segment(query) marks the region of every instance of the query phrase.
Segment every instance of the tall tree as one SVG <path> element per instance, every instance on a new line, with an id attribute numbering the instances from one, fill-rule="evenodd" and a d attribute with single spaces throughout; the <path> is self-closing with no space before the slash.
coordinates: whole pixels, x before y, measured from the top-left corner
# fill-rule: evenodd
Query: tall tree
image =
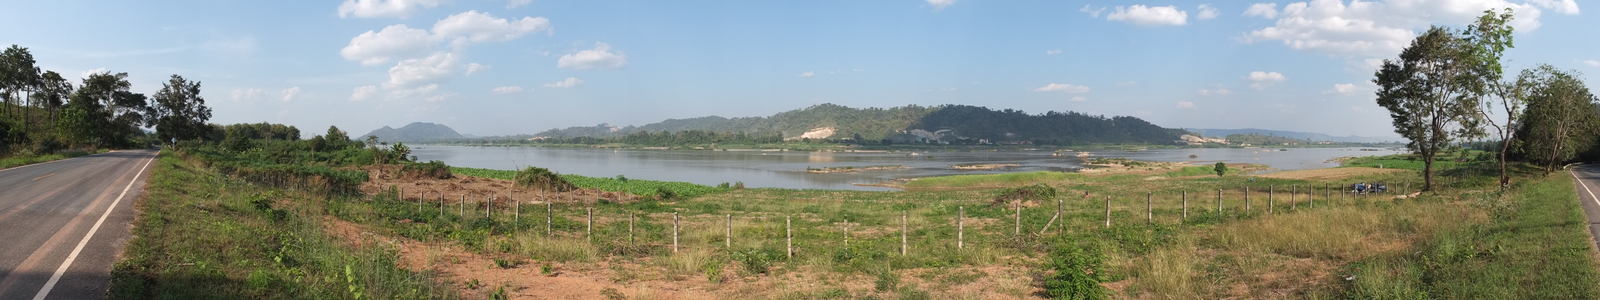
<path id="1" fill-rule="evenodd" d="M 1504 80 L 1503 69 L 1501 62 L 1505 50 L 1514 47 L 1512 35 L 1514 28 L 1506 24 L 1514 18 L 1513 9 L 1507 8 L 1501 13 L 1497 15 L 1494 10 L 1486 10 L 1479 18 L 1476 24 L 1470 25 L 1462 34 L 1467 38 L 1468 52 L 1472 65 L 1471 71 L 1478 80 L 1471 85 L 1475 94 L 1479 95 L 1481 100 L 1475 108 L 1481 119 L 1493 128 L 1501 143 L 1501 148 L 1499 152 L 1500 184 L 1503 189 L 1508 185 L 1510 179 L 1507 173 L 1507 156 L 1513 141 L 1515 128 L 1512 123 L 1518 119 L 1525 101 L 1521 81 L 1508 82 Z M 1500 122 L 1489 115 L 1498 111 L 1505 113 L 1504 122 Z"/>
<path id="2" fill-rule="evenodd" d="M 205 136 L 212 130 L 206 123 L 211 116 L 212 110 L 205 105 L 205 100 L 200 96 L 201 84 L 197 81 L 188 81 L 175 73 L 155 96 L 155 102 L 149 118 L 149 125 L 155 127 L 159 138 L 163 142 L 175 139 L 184 140 L 197 139 Z"/>
<path id="3" fill-rule="evenodd" d="M 50 113 L 47 119 L 54 120 L 58 111 L 65 103 L 67 98 L 71 95 L 74 88 L 73 84 L 58 73 L 54 71 L 45 71 L 41 77 L 40 89 L 35 92 L 33 96 L 33 101 Z"/>
<path id="4" fill-rule="evenodd" d="M 17 106 L 26 105 L 20 101 L 27 99 L 26 95 L 18 95 L 30 91 L 39 84 L 40 76 L 34 57 L 27 48 L 22 48 L 15 44 L 0 52 L 0 90 L 4 91 L 4 98 L 6 105 L 6 111 L 9 116 L 16 116 Z M 28 123 L 24 121 L 24 126 Z"/>
<path id="5" fill-rule="evenodd" d="M 1529 84 L 1528 96 L 1528 107 L 1519 124 L 1518 136 L 1523 142 L 1522 153 L 1529 158 L 1544 165 L 1546 174 L 1552 172 L 1556 165 L 1573 159 L 1596 138 L 1594 131 L 1600 128 L 1600 117 L 1595 114 L 1596 97 L 1591 93 L 1575 71 L 1562 71 L 1548 65 L 1541 65 L 1533 69 L 1524 71 L 1520 77 Z"/>
<path id="6" fill-rule="evenodd" d="M 148 108 L 145 95 L 129 92 L 131 85 L 127 80 L 127 73 L 110 74 L 109 72 L 89 75 L 78 90 L 74 92 L 68 103 L 71 107 L 80 109 L 91 122 L 91 132 L 98 138 L 94 146 L 109 144 L 116 146 L 128 144 L 132 136 L 140 133 L 138 126 L 142 124 Z"/>
<path id="7" fill-rule="evenodd" d="M 1473 94 L 1472 85 L 1473 79 L 1468 48 L 1465 41 L 1446 28 L 1435 26 L 1416 38 L 1402 52 L 1398 60 L 1385 59 L 1373 82 L 1379 86 L 1376 102 L 1389 111 L 1397 133 L 1409 140 L 1407 148 L 1424 160 L 1424 191 L 1432 190 L 1434 158 L 1443 151 L 1453 148 L 1459 138 L 1481 135 L 1481 128 L 1477 123 L 1480 119 L 1475 109 L 1478 103 Z"/>

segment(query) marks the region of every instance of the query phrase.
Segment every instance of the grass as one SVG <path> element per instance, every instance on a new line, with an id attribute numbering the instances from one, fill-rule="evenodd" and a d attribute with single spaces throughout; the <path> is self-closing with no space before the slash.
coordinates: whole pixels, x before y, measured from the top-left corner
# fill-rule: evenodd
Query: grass
<path id="1" fill-rule="evenodd" d="M 27 154 L 8 157 L 4 158 L 0 158 L 0 169 L 5 169 L 19 166 L 58 160 L 106 152 L 106 150 L 96 150 L 94 151 L 65 151 L 57 153 L 41 155 L 31 155 Z"/>
<path id="2" fill-rule="evenodd" d="M 1083 178 L 1081 174 L 1065 172 L 1043 171 L 1029 172 L 975 175 L 948 176 L 920 178 L 905 184 L 906 188 L 967 188 L 990 187 L 1010 187 L 1043 183 L 1050 183 Z"/>
<path id="3" fill-rule="evenodd" d="M 561 177 L 576 186 L 583 188 L 588 188 L 616 192 L 624 192 L 644 197 L 658 197 L 664 192 L 673 196 L 665 198 L 692 198 L 707 194 L 731 190 L 727 187 L 714 187 L 684 182 L 661 181 L 630 179 L 620 176 L 613 178 L 590 177 L 578 175 L 562 174 Z M 452 173 L 478 177 L 512 180 L 516 171 L 459 167 L 450 167 Z"/>
<path id="4" fill-rule="evenodd" d="M 124 251 L 122 260 L 113 267 L 109 299 L 296 299 L 319 298 L 344 299 L 432 299 L 456 297 L 450 289 L 436 284 L 429 275 L 410 272 L 394 266 L 398 256 L 395 249 L 381 246 L 353 247 L 324 232 L 319 214 L 304 203 L 313 203 L 317 196 L 263 188 L 201 169 L 168 153 L 163 153 L 151 176 L 145 197 L 136 204 L 141 214 L 135 223 L 132 240 Z"/>

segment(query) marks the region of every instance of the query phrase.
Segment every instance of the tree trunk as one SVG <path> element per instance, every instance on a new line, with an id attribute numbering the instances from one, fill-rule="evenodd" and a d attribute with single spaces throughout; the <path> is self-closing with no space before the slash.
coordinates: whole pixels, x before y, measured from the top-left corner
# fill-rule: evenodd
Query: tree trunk
<path id="1" fill-rule="evenodd" d="M 1426 192 L 1432 190 L 1433 179 L 1432 168 L 1434 162 L 1433 160 L 1435 155 L 1431 153 L 1425 154 L 1423 158 L 1425 167 L 1424 170 L 1424 185 L 1421 191 Z"/>

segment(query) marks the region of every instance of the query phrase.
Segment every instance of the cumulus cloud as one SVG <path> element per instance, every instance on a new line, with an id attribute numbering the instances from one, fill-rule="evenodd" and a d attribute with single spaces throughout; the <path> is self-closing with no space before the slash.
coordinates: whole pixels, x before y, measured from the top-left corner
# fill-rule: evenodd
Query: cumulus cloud
<path id="1" fill-rule="evenodd" d="M 1222 96 L 1231 95 L 1234 93 L 1228 89 L 1222 88 L 1216 88 L 1218 89 L 1210 90 L 1202 89 L 1197 91 L 1198 94 L 1202 96 L 1208 96 L 1215 95 Z"/>
<path id="2" fill-rule="evenodd" d="M 405 88 L 425 84 L 437 83 L 447 80 L 458 68 L 458 59 L 454 54 L 445 52 L 437 52 L 426 57 L 403 60 L 389 70 L 389 80 L 383 84 L 385 88 Z"/>
<path id="3" fill-rule="evenodd" d="M 543 86 L 549 88 L 568 88 L 580 86 L 584 84 L 584 81 L 573 77 L 569 77 L 564 80 L 553 83 L 544 84 Z"/>
<path id="4" fill-rule="evenodd" d="M 500 87 L 497 87 L 491 90 L 492 93 L 497 94 L 506 94 L 519 93 L 524 91 L 523 87 L 517 86 L 504 86 Z"/>
<path id="5" fill-rule="evenodd" d="M 1091 8 L 1090 4 L 1083 7 L 1079 11 L 1087 13 L 1092 17 L 1090 18 L 1096 18 L 1108 8 L 1102 7 L 1097 9 Z"/>
<path id="6" fill-rule="evenodd" d="M 291 102 L 297 99 L 301 93 L 301 88 L 297 86 L 288 89 L 282 90 L 280 93 L 282 96 L 281 100 L 284 102 Z"/>
<path id="7" fill-rule="evenodd" d="M 462 41 L 481 42 L 495 41 L 500 42 L 512 40 L 530 33 L 543 31 L 550 32 L 550 23 L 548 19 L 541 17 L 524 17 L 519 20 L 510 20 L 502 18 L 496 18 L 489 14 L 475 10 L 452 15 L 435 23 L 432 29 L 433 33 L 441 38 L 449 39 L 454 38 Z"/>
<path id="8" fill-rule="evenodd" d="M 1194 103 L 1189 101 L 1182 101 L 1178 102 L 1176 107 L 1182 109 L 1194 109 L 1195 107 Z"/>
<path id="9" fill-rule="evenodd" d="M 1564 14 L 1575 15 L 1579 14 L 1580 12 L 1578 5 L 1574 0 L 1528 0 L 1528 3 L 1532 4 Z"/>
<path id="10" fill-rule="evenodd" d="M 1277 8 L 1277 3 L 1256 3 L 1249 6 L 1243 14 L 1245 16 L 1253 16 L 1271 19 L 1276 18 L 1278 14 Z"/>
<path id="11" fill-rule="evenodd" d="M 346 0 L 337 8 L 340 18 L 354 17 L 361 18 L 375 18 L 388 17 L 405 18 L 416 12 L 420 8 L 431 8 L 439 5 L 446 0 Z"/>
<path id="12" fill-rule="evenodd" d="M 1148 7 L 1144 5 L 1134 5 L 1129 7 L 1117 6 L 1112 13 L 1107 15 L 1107 20 L 1121 21 L 1140 26 L 1159 26 L 1166 25 L 1179 26 L 1187 24 L 1187 12 L 1179 10 L 1174 6 L 1166 6 Z"/>
<path id="13" fill-rule="evenodd" d="M 927 3 L 935 8 L 935 10 L 940 10 L 955 3 L 958 0 L 925 0 Z"/>
<path id="14" fill-rule="evenodd" d="M 491 66 L 475 63 L 469 63 L 466 68 L 466 75 L 471 75 L 491 68 Z"/>
<path id="15" fill-rule="evenodd" d="M 626 66 L 626 56 L 621 54 L 611 52 L 610 46 L 602 42 L 597 42 L 595 48 L 561 56 L 558 60 L 558 67 L 578 70 L 601 69 L 617 69 Z"/>
<path id="16" fill-rule="evenodd" d="M 809 71 L 798 74 L 798 77 L 810 77 L 814 76 L 814 72 L 810 71 Z"/>
<path id="17" fill-rule="evenodd" d="M 435 41 L 435 37 L 426 30 L 410 28 L 404 24 L 389 26 L 380 31 L 368 31 L 351 39 L 350 43 L 340 51 L 341 56 L 348 60 L 356 60 L 365 65 L 375 65 L 384 63 L 394 58 L 412 57 L 428 53 Z"/>
<path id="18" fill-rule="evenodd" d="M 433 95 L 424 99 L 428 102 L 439 102 L 454 99 L 459 97 L 459 93 L 451 93 L 449 94 Z"/>
<path id="19" fill-rule="evenodd" d="M 84 71 L 80 73 L 80 78 L 86 78 L 91 75 L 100 74 L 104 74 L 109 73 L 108 69 L 101 67 L 102 68 L 97 68 Z"/>
<path id="20" fill-rule="evenodd" d="M 1069 99 L 1070 102 L 1083 102 L 1088 100 L 1084 97 L 1080 96 L 1075 96 Z"/>
<path id="21" fill-rule="evenodd" d="M 230 100 L 237 102 L 251 103 L 265 96 L 266 92 L 263 90 L 256 88 L 247 88 L 243 89 L 235 89 L 230 92 Z"/>
<path id="22" fill-rule="evenodd" d="M 1346 83 L 1344 84 L 1334 84 L 1333 89 L 1324 92 L 1324 94 L 1352 94 L 1355 90 L 1355 84 L 1351 83 Z"/>
<path id="23" fill-rule="evenodd" d="M 1291 49 L 1324 53 L 1339 56 L 1390 57 L 1398 53 L 1421 31 L 1434 24 L 1465 24 L 1474 20 L 1485 10 L 1511 8 L 1517 13 L 1511 25 L 1521 32 L 1531 31 L 1540 27 L 1541 4 L 1533 3 L 1520 4 L 1499 0 L 1426 0 L 1404 1 L 1395 0 L 1378 2 L 1327 0 L 1312 0 L 1288 4 L 1276 15 L 1277 21 L 1273 26 L 1252 31 L 1240 38 L 1244 42 L 1279 41 Z M 1576 14 L 1576 3 L 1568 11 L 1563 1 L 1549 0 L 1550 7 L 1558 12 Z M 1265 17 L 1270 16 L 1267 9 L 1258 9 L 1254 6 L 1245 13 Z"/>
<path id="24" fill-rule="evenodd" d="M 370 98 L 372 96 L 377 93 L 377 86 L 371 85 L 367 85 L 355 88 L 350 99 L 352 101 L 363 101 Z"/>
<path id="25" fill-rule="evenodd" d="M 1046 54 L 1049 55 L 1053 55 L 1058 54 L 1062 52 L 1062 50 L 1058 49 L 1052 49 L 1054 50 L 1050 50 L 1046 51 Z"/>
<path id="26" fill-rule="evenodd" d="M 1196 19 L 1201 20 L 1206 20 L 1215 18 L 1219 16 L 1219 12 L 1213 7 L 1209 4 L 1202 4 L 1198 6 L 1199 11 L 1196 15 Z"/>
<path id="27" fill-rule="evenodd" d="M 1053 92 L 1076 93 L 1086 93 L 1090 91 L 1090 88 L 1086 86 L 1067 84 L 1060 84 L 1052 83 L 1042 87 L 1034 89 L 1032 91 L 1041 92 Z"/>
<path id="28" fill-rule="evenodd" d="M 1595 67 L 1600 67 L 1600 61 L 1594 60 L 1586 60 L 1588 61 L 1584 61 L 1584 63 L 1590 66 Z"/>
<path id="29" fill-rule="evenodd" d="M 1276 72 L 1253 71 L 1246 76 L 1244 78 L 1253 82 L 1251 88 L 1259 90 L 1264 89 L 1269 86 L 1276 83 L 1281 82 L 1286 80 L 1286 77 L 1280 73 Z"/>

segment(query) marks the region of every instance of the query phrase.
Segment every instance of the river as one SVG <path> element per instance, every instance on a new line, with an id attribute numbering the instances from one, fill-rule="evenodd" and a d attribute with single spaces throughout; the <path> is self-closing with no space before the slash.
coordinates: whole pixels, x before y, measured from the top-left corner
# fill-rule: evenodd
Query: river
<path id="1" fill-rule="evenodd" d="M 883 187 L 859 186 L 854 183 L 874 183 L 902 178 L 963 174 L 980 174 L 1047 170 L 1056 171 L 1073 171 L 1083 167 L 1084 160 L 1067 152 L 1067 156 L 1053 156 L 1051 151 L 914 152 L 903 151 L 896 153 L 762 151 L 654 150 L 523 147 L 491 147 L 418 145 L 410 148 L 419 161 L 438 160 L 454 166 L 510 170 L 531 166 L 547 168 L 559 173 L 599 177 L 625 176 L 632 179 L 680 181 L 709 185 L 742 181 L 748 187 L 773 187 L 803 189 L 891 190 Z M 1099 157 L 1171 162 L 1188 161 L 1207 164 L 1218 162 L 1266 164 L 1278 171 L 1336 167 L 1329 159 L 1346 156 L 1384 155 L 1400 153 L 1392 150 L 1362 151 L 1358 148 L 1292 148 L 1288 149 L 1186 148 L 1185 149 L 1115 150 L 1092 151 L 1090 158 Z M 866 167 L 870 166 L 904 166 L 908 168 L 847 173 L 810 173 L 807 168 L 848 167 Z M 967 164 L 1014 164 L 1019 166 L 997 170 L 957 170 L 951 166 Z"/>

